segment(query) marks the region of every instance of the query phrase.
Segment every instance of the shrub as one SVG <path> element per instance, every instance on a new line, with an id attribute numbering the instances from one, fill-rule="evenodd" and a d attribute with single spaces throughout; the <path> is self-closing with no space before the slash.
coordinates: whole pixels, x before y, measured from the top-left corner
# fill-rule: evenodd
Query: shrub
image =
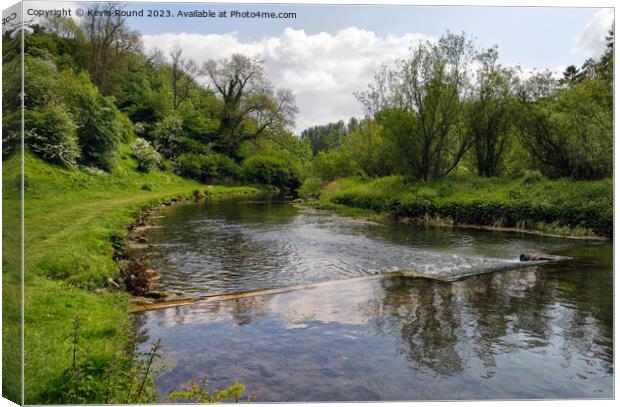
<path id="1" fill-rule="evenodd" d="M 228 183 L 240 178 L 242 172 L 240 167 L 234 160 L 227 156 L 222 154 L 214 153 L 202 156 L 201 179 L 207 182 L 222 181 Z"/>
<path id="2" fill-rule="evenodd" d="M 322 180 L 318 178 L 311 177 L 306 179 L 299 189 L 299 195 L 304 198 L 308 199 L 309 198 L 318 198 L 320 194 L 323 184 Z"/>
<path id="3" fill-rule="evenodd" d="M 42 110 L 25 110 L 24 114 L 25 128 L 24 137 L 27 148 L 46 160 L 70 167 L 75 165 L 80 155 L 79 147 L 77 142 L 76 125 L 64 106 L 53 104 L 45 106 Z"/>
<path id="4" fill-rule="evenodd" d="M 145 172 L 149 172 L 153 168 L 159 166 L 161 162 L 161 156 L 151 145 L 148 141 L 142 138 L 137 138 L 136 142 L 131 145 L 131 148 L 138 163 L 138 170 Z"/>
<path id="5" fill-rule="evenodd" d="M 180 144 L 183 137 L 183 123 L 181 118 L 174 116 L 169 116 L 156 123 L 151 134 L 155 148 L 167 159 L 173 160 L 177 158 L 180 152 Z"/>
<path id="6" fill-rule="evenodd" d="M 526 170 L 523 175 L 523 183 L 527 185 L 530 184 L 534 184 L 542 180 L 544 178 L 543 177 L 542 173 L 538 170 Z"/>
<path id="7" fill-rule="evenodd" d="M 75 77 L 71 71 L 64 71 L 60 80 L 63 82 L 62 96 L 76 121 L 78 139 L 81 150 L 81 161 L 85 164 L 93 164 L 105 170 L 110 170 L 116 152 L 121 141 L 127 139 L 132 130 L 128 121 L 116 108 L 111 98 L 101 96 L 98 90 L 90 81 L 88 75 L 84 72 Z"/>
<path id="8" fill-rule="evenodd" d="M 201 174 L 201 167 L 202 161 L 199 155 L 190 153 L 186 153 L 179 156 L 175 163 L 175 171 L 180 175 L 186 177 L 195 179 L 199 179 Z"/>
<path id="9" fill-rule="evenodd" d="M 199 180 L 203 182 L 231 182 L 241 177 L 242 172 L 240 167 L 231 158 L 224 155 L 215 153 L 205 154 L 184 153 L 177 159 L 175 170 L 179 175 Z"/>
<path id="10" fill-rule="evenodd" d="M 323 181 L 330 181 L 342 177 L 357 175 L 361 172 L 359 167 L 349 156 L 339 149 L 335 149 L 327 152 L 320 151 L 312 160 L 312 173 L 318 175 Z"/>
<path id="11" fill-rule="evenodd" d="M 254 156 L 244 161 L 242 168 L 247 180 L 261 184 L 272 185 L 285 190 L 296 190 L 301 184 L 297 171 L 291 163 L 275 157 L 261 156 Z"/>

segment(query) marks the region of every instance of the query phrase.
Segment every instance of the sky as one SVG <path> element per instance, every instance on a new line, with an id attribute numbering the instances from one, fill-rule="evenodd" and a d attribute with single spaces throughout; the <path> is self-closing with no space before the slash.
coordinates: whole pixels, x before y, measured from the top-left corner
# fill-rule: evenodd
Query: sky
<path id="1" fill-rule="evenodd" d="M 300 5 L 130 3 L 125 10 L 165 9 L 176 15 L 178 11 L 207 10 L 218 12 L 225 10 L 291 12 L 297 14 L 295 19 L 182 18 L 128 17 L 128 24 L 141 33 L 146 51 L 156 46 L 165 52 L 179 45 L 186 56 L 193 58 L 200 64 L 206 60 L 226 58 L 235 53 L 261 57 L 264 61 L 268 76 L 275 87 L 292 89 L 299 111 L 296 122 L 296 131 L 310 126 L 362 115 L 362 108 L 353 94 L 365 88 L 381 65 L 407 56 L 412 45 L 421 40 L 435 40 L 448 31 L 470 35 L 481 47 L 499 46 L 500 63 L 509 66 L 519 65 L 526 71 L 533 69 L 549 69 L 559 74 L 568 64 L 580 65 L 587 57 L 601 55 L 605 45 L 605 36 L 613 21 L 613 8 L 444 6 Z M 32 7 L 55 8 L 61 6 L 80 7 L 79 3 L 32 2 Z"/>

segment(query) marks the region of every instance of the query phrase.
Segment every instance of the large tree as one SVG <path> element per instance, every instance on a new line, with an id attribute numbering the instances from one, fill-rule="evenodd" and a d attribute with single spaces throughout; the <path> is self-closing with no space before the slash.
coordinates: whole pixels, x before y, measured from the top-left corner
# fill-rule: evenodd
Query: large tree
<path id="1" fill-rule="evenodd" d="M 208 78 L 215 91 L 223 101 L 223 110 L 221 116 L 220 138 L 214 146 L 217 150 L 230 156 L 236 157 L 238 148 L 244 141 L 270 135 L 270 133 L 290 129 L 294 123 L 294 116 L 297 112 L 292 91 L 285 89 L 275 90 L 266 77 L 262 61 L 235 54 L 231 58 L 217 61 L 211 60 L 203 64 L 203 72 Z"/>
<path id="2" fill-rule="evenodd" d="M 515 106 L 514 96 L 518 85 L 518 80 L 512 69 L 506 68 L 498 64 L 498 53 L 496 48 L 491 48 L 480 54 L 478 58 L 481 66 L 477 73 L 477 81 L 472 99 L 467 106 L 467 125 L 473 141 L 473 151 L 478 174 L 485 177 L 497 176 L 501 174 L 504 157 L 508 147 L 514 118 Z"/>
<path id="3" fill-rule="evenodd" d="M 522 99 L 518 126 L 523 144 L 544 174 L 550 177 L 564 177 L 580 179 L 594 179 L 612 176 L 613 165 L 613 112 L 604 96 L 609 92 L 608 85 L 604 80 L 590 79 L 584 79 L 568 88 L 558 89 L 548 96 L 535 99 Z M 535 81 L 542 82 L 540 78 L 534 77 L 527 82 Z M 530 84 L 531 89 L 537 87 Z"/>
<path id="4" fill-rule="evenodd" d="M 189 97 L 191 88 L 193 84 L 193 76 L 197 74 L 198 67 L 193 59 L 184 59 L 182 55 L 183 51 L 179 46 L 173 48 L 170 52 L 171 64 L 170 62 L 172 95 L 173 97 L 172 105 L 175 110 L 179 108 L 180 104 Z"/>
<path id="5" fill-rule="evenodd" d="M 125 17 L 115 11 L 123 8 L 116 3 L 108 3 L 104 4 L 96 3 L 89 8 L 89 12 L 85 14 L 82 24 L 89 44 L 89 71 L 93 82 L 103 94 L 110 94 L 114 84 L 110 83 L 112 77 L 118 76 L 117 71 L 125 72 L 132 55 L 140 54 L 142 46 L 141 37 L 138 33 L 127 26 Z"/>
<path id="6" fill-rule="evenodd" d="M 383 127 L 386 136 L 392 140 L 399 152 L 407 173 L 419 179 L 427 180 L 441 177 L 453 171 L 473 141 L 471 134 L 465 128 L 462 114 L 465 103 L 471 92 L 471 68 L 475 55 L 474 45 L 465 36 L 448 33 L 436 43 L 424 42 L 413 48 L 409 57 L 398 62 L 394 68 L 384 67 L 367 90 L 356 95 L 369 115 L 375 116 Z"/>

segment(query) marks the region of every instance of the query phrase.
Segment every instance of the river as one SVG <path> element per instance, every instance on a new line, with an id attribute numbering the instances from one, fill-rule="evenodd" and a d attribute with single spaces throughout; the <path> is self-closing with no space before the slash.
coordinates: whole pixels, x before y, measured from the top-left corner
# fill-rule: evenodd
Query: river
<path id="1" fill-rule="evenodd" d="M 164 402 L 169 391 L 182 388 L 190 379 L 206 374 L 213 389 L 239 382 L 246 384 L 245 397 L 264 402 L 305 401 L 430 400 L 578 398 L 609 398 L 613 396 L 613 277 L 612 244 L 472 230 L 372 223 L 294 207 L 288 202 L 237 200 L 175 206 L 163 209 L 153 221 L 156 227 L 148 230 L 153 266 L 162 273 L 161 289 L 184 297 L 232 293 L 291 286 L 302 288 L 277 294 L 213 302 L 203 302 L 138 314 L 138 324 L 144 335 L 143 350 L 158 338 L 163 342 L 156 386 Z M 543 251 L 573 257 L 571 261 L 525 265 L 517 261 L 521 252 Z M 430 278 L 415 278 L 389 272 L 414 272 Z"/>

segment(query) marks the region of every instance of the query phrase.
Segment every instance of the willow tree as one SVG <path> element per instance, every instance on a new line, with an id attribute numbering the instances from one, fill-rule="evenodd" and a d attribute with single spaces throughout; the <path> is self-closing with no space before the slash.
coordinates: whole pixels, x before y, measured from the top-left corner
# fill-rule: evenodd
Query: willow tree
<path id="1" fill-rule="evenodd" d="M 463 112 L 465 103 L 471 92 L 471 70 L 475 55 L 475 49 L 471 41 L 464 36 L 448 33 L 436 43 L 422 42 L 412 49 L 409 57 L 399 61 L 392 67 L 384 66 L 366 91 L 356 94 L 369 116 L 374 116 L 383 128 L 384 135 L 393 142 L 406 173 L 416 178 L 424 180 L 439 178 L 448 174 L 454 170 L 473 142 L 472 134 L 466 130 Z"/>
<path id="2" fill-rule="evenodd" d="M 203 64 L 203 72 L 206 76 L 223 102 L 223 110 L 221 116 L 220 136 L 214 147 L 220 152 L 234 157 L 242 142 L 289 129 L 293 126 L 297 110 L 292 92 L 287 89 L 275 89 L 266 77 L 263 64 L 260 60 L 247 57 L 236 53 L 231 58 L 217 61 L 211 60 Z"/>
<path id="3" fill-rule="evenodd" d="M 515 116 L 515 94 L 517 90 L 518 80 L 512 69 L 503 67 L 497 63 L 498 55 L 496 48 L 491 48 L 477 56 L 481 66 L 477 73 L 476 85 L 472 99 L 467 108 L 467 126 L 473 141 L 473 149 L 478 175 L 485 177 L 497 176 L 501 174 L 504 158 L 508 149 Z"/>

